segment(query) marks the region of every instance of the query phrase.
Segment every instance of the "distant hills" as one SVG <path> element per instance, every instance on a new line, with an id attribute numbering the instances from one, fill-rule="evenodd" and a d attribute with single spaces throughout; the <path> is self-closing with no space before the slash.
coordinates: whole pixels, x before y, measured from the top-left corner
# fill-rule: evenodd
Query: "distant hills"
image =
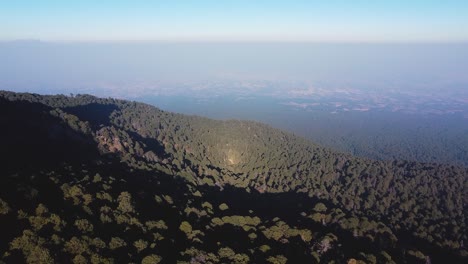
<path id="1" fill-rule="evenodd" d="M 166 112 L 146 104 L 87 95 L 65 96 L 50 96 L 2 91 L 0 95 L 0 141 L 3 172 L 0 181 L 1 260 L 7 263 L 27 262 L 32 263 L 62 262 L 85 263 L 176 263 L 329 263 L 448 263 L 463 263 L 467 261 L 468 168 L 442 164 L 399 161 L 377 161 L 334 152 L 295 135 L 281 131 L 260 123 L 239 120 L 221 121 Z"/>

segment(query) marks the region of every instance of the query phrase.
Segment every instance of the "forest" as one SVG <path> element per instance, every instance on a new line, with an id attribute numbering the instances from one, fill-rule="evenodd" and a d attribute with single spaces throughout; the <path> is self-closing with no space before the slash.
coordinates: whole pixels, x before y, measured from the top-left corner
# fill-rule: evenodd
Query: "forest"
<path id="1" fill-rule="evenodd" d="M 449 164 L 427 163 L 399 160 L 385 161 L 357 157 L 328 149 L 301 137 L 253 121 L 231 120 L 224 121 L 167 112 L 143 103 L 84 95 L 43 95 L 0 91 L 0 153 L 3 171 L 0 181 L 0 262 L 9 263 L 307 263 L 466 263 L 468 259 L 468 218 L 468 168 Z"/>

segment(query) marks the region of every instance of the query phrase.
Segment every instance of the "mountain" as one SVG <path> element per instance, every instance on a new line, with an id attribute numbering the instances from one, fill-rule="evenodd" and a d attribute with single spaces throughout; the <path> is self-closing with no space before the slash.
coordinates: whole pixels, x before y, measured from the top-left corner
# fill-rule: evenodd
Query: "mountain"
<path id="1" fill-rule="evenodd" d="M 166 112 L 146 104 L 108 98 L 99 98 L 88 95 L 51 96 L 0 91 L 0 151 L 3 172 L 0 181 L 1 261 L 8 263 L 46 263 L 50 262 L 97 263 L 135 263 L 328 263 L 466 263 L 468 256 L 467 246 L 468 168 L 442 164 L 399 161 L 378 161 L 350 156 L 327 149 L 302 138 L 255 122 L 235 120 L 221 121 Z"/>

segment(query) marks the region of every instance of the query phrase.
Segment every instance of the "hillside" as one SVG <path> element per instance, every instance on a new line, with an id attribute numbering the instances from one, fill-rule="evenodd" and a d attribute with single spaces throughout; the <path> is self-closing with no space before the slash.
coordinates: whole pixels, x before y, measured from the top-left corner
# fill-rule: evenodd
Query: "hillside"
<path id="1" fill-rule="evenodd" d="M 33 94 L 22 94 L 0 91 L 1 154 L 4 171 L 0 180 L 0 208 L 2 261 L 9 263 L 26 262 L 33 263 L 48 262 L 103 263 L 112 262 L 173 263 L 177 261 L 189 263 L 295 263 L 338 262 L 387 263 L 466 262 L 468 257 L 467 242 L 468 169 L 449 165 L 400 161 L 373 161 L 334 152 L 296 136 L 259 123 L 235 120 L 221 121 L 166 112 L 145 104 L 120 100 L 97 98 L 89 95 L 63 96 L 44 96 Z"/>

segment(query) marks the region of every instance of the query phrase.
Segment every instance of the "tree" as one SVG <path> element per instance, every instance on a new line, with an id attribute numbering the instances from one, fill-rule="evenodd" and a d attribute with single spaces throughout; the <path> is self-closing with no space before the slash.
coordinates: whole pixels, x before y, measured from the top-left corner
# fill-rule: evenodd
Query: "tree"
<path id="1" fill-rule="evenodd" d="M 141 264 L 157 264 L 161 262 L 162 258 L 160 256 L 153 254 L 147 256 L 142 259 Z"/>
<path id="2" fill-rule="evenodd" d="M 122 247 L 126 246 L 127 244 L 124 240 L 118 237 L 112 237 L 110 242 L 109 243 L 109 248 L 112 250 Z"/>
<path id="3" fill-rule="evenodd" d="M 319 212 L 323 212 L 327 211 L 327 206 L 326 208 L 325 204 L 321 203 L 317 203 L 314 208 L 314 211 Z"/>
<path id="4" fill-rule="evenodd" d="M 235 254 L 235 253 L 232 249 L 228 247 L 223 247 L 225 248 L 220 248 L 218 251 L 218 255 L 222 258 L 230 258 L 234 256 Z"/>
<path id="5" fill-rule="evenodd" d="M 230 208 L 228 206 L 226 203 L 223 203 L 219 205 L 219 209 L 222 211 L 224 211 Z"/>
<path id="6" fill-rule="evenodd" d="M 86 219 L 79 219 L 75 221 L 74 225 L 82 232 L 92 232 L 93 230 L 93 225 Z"/>
<path id="7" fill-rule="evenodd" d="M 286 264 L 287 260 L 287 258 L 282 255 L 278 255 L 276 256 L 271 256 L 266 260 L 270 263 L 275 264 Z"/>
<path id="8" fill-rule="evenodd" d="M 133 243 L 133 244 L 137 250 L 139 252 L 147 248 L 148 244 L 147 242 L 141 239 L 138 240 Z"/>
<path id="9" fill-rule="evenodd" d="M 134 209 L 131 202 L 131 194 L 128 192 L 121 192 L 117 199 L 118 203 L 118 209 L 123 213 L 129 213 L 134 212 Z"/>
<path id="10" fill-rule="evenodd" d="M 189 222 L 185 221 L 184 221 L 180 224 L 179 229 L 183 232 L 188 236 L 190 235 L 192 231 L 192 227 Z"/>

